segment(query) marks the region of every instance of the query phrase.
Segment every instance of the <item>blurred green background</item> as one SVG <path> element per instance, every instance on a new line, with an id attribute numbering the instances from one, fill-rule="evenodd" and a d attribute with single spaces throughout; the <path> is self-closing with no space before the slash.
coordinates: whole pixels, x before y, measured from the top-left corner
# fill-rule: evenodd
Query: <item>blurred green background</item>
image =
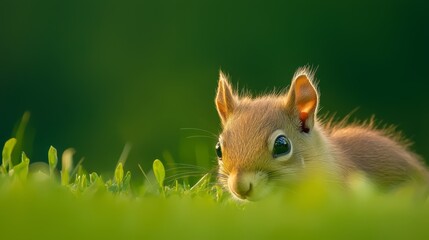
<path id="1" fill-rule="evenodd" d="M 24 147 L 32 161 L 45 161 L 48 148 L 52 144 L 61 152 L 70 146 L 77 150 L 76 159 L 85 157 L 84 166 L 91 171 L 105 171 L 113 169 L 126 142 L 133 143 L 126 168 L 137 171 L 139 162 L 146 170 L 155 158 L 172 158 L 177 162 L 196 164 L 209 168 L 215 165 L 214 138 L 187 138 L 198 135 L 211 135 L 200 131 L 183 130 L 182 128 L 200 128 L 217 134 L 221 129 L 213 101 L 220 68 L 231 75 L 233 83 L 257 93 L 286 87 L 297 67 L 308 64 L 318 67 L 317 76 L 320 82 L 322 113 L 335 112 L 341 117 L 359 107 L 354 116 L 361 120 L 374 115 L 383 122 L 396 124 L 415 144 L 413 148 L 428 160 L 429 111 L 426 84 L 429 79 L 429 50 L 428 5 L 422 1 L 220 1 L 12 1 L 2 0 L 0 4 L 0 139 L 2 143 L 12 136 L 14 127 L 25 111 L 31 111 Z"/>

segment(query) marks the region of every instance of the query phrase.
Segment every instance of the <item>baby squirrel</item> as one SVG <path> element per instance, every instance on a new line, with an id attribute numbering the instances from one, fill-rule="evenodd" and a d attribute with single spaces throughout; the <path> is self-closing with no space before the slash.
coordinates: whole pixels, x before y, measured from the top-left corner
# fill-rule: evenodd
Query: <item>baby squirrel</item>
<path id="1" fill-rule="evenodd" d="M 257 200 L 270 192 L 273 187 L 283 186 L 298 181 L 301 173 L 308 169 L 322 169 L 325 176 L 331 181 L 345 183 L 348 177 L 355 172 L 360 172 L 379 186 L 391 188 L 405 182 L 412 181 L 429 183 L 429 174 L 418 156 L 408 149 L 408 143 L 400 138 L 399 134 L 381 129 L 377 129 L 371 124 L 352 124 L 348 125 L 343 122 L 336 125 L 331 123 L 324 124 L 318 119 L 317 115 L 319 104 L 319 94 L 313 80 L 314 74 L 309 68 L 299 68 L 294 76 L 290 88 L 286 94 L 272 94 L 254 98 L 237 95 L 233 90 L 226 76 L 221 72 L 215 102 L 221 121 L 223 130 L 219 137 L 219 141 L 215 147 L 219 165 L 218 176 L 220 184 L 232 194 L 235 198 L 243 200 Z"/>

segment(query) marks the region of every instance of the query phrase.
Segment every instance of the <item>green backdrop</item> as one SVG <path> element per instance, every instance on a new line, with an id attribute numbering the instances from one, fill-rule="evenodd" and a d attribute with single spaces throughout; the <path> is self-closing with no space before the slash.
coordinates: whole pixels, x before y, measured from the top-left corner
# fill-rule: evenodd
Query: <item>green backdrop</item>
<path id="1" fill-rule="evenodd" d="M 258 94 L 287 86 L 294 72 L 298 67 L 308 64 L 318 68 L 316 75 L 320 82 L 322 113 L 335 112 L 340 117 L 359 107 L 354 116 L 363 120 L 374 114 L 381 122 L 396 124 L 415 144 L 413 148 L 428 160 L 429 111 L 426 84 L 429 79 L 429 52 L 428 5 L 422 1 L 219 1 L 4 1 L 0 1 L 0 137 L 1 143 L 12 136 L 14 127 L 26 110 L 32 113 L 25 135 L 24 148 L 33 161 L 45 161 L 48 148 L 52 144 L 61 152 L 70 146 L 76 149 L 76 160 L 85 157 L 84 166 L 90 170 L 105 171 L 114 167 L 126 142 L 133 143 L 126 168 L 137 171 L 137 162 L 147 169 L 155 158 L 210 167 L 216 163 L 213 149 L 216 139 L 203 132 L 186 130 L 181 128 L 200 128 L 217 134 L 221 129 L 214 105 L 214 98 L 219 68 L 231 75 L 233 84 Z"/>

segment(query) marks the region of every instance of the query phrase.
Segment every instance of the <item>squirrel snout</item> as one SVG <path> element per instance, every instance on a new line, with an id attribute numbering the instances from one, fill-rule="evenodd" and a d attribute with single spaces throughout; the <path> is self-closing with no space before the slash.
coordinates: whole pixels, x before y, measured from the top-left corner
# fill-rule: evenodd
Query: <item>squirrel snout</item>
<path id="1" fill-rule="evenodd" d="M 242 173 L 238 172 L 238 173 L 231 174 L 228 179 L 228 187 L 231 193 L 238 198 L 243 200 L 245 199 L 252 200 L 254 195 L 255 195 L 255 188 L 261 183 L 260 179 L 259 174 L 258 174 L 254 172 L 246 172 Z"/>
<path id="2" fill-rule="evenodd" d="M 232 193 L 237 197 L 241 199 L 245 199 L 251 194 L 252 190 L 252 182 L 250 178 L 244 176 L 249 174 L 233 174 L 235 175 L 230 175 L 228 181 L 228 187 L 231 192 Z"/>

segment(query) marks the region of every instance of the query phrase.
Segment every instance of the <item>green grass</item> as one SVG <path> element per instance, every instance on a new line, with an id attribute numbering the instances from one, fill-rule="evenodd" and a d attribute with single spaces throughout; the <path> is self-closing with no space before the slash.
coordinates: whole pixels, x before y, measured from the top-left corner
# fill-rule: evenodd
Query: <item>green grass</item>
<path id="1" fill-rule="evenodd" d="M 72 150 L 66 150 L 61 159 L 62 167 L 58 173 L 57 166 L 59 161 L 56 149 L 51 147 L 48 152 L 48 164 L 45 170 L 29 171 L 30 159 L 22 152 L 20 164 L 13 165 L 11 159 L 16 140 L 12 139 L 5 143 L 2 154 L 2 164 L 0 168 L 0 226 L 2 239 L 190 239 L 300 239 L 304 238 L 325 239 L 429 239 L 429 206 L 427 201 L 415 196 L 413 187 L 404 187 L 389 193 L 380 193 L 362 177 L 356 176 L 350 191 L 341 191 L 323 183 L 317 175 L 304 179 L 302 184 L 291 192 L 279 192 L 259 202 L 251 203 L 239 203 L 231 199 L 220 187 L 215 184 L 208 173 L 192 186 L 185 182 L 177 181 L 170 185 L 164 185 L 166 171 L 161 161 L 154 160 L 152 173 L 135 173 L 146 175 L 146 182 L 138 184 L 131 181 L 132 174 L 120 162 L 112 172 L 114 176 L 109 180 L 96 173 L 87 173 L 81 165 L 72 168 Z"/>

